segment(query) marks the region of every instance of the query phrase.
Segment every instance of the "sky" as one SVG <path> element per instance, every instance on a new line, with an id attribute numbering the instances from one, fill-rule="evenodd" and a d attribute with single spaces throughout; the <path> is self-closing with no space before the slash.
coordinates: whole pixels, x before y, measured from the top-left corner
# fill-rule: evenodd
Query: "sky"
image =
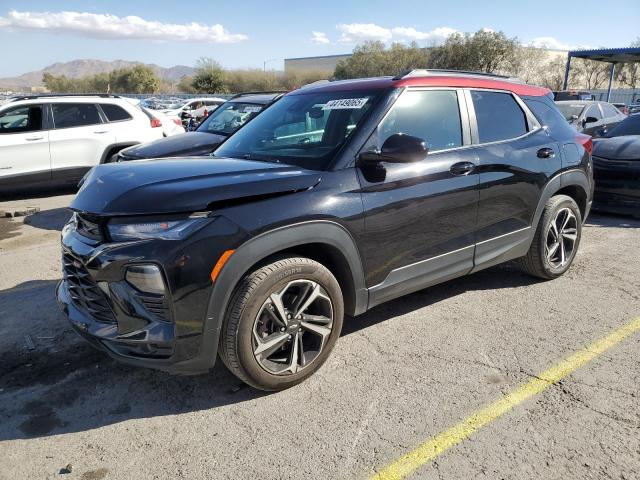
<path id="1" fill-rule="evenodd" d="M 508 37 L 517 37 L 522 43 L 555 48 L 598 47 L 624 47 L 640 37 L 640 0 L 617 0 L 605 9 L 602 0 L 583 0 L 578 4 L 541 0 L 531 1 L 519 0 L 477 1 L 455 0 L 440 1 L 420 0 L 322 0 L 318 1 L 250 0 L 169 1 L 163 0 L 94 1 L 88 0 L 0 0 L 0 77 L 12 76 L 43 68 L 53 63 L 77 59 L 126 60 L 154 63 L 166 67 L 178 64 L 193 66 L 199 57 L 212 57 L 227 68 L 261 68 L 282 69 L 284 58 L 347 53 L 364 40 L 381 40 L 388 43 L 416 41 L 422 45 L 437 44 L 453 31 L 473 32 L 483 28 L 504 32 Z"/>

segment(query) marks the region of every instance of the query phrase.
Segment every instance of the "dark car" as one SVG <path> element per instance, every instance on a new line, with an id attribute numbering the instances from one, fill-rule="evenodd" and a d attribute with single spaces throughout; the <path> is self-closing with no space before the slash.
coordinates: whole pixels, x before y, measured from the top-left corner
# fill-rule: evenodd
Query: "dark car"
<path id="1" fill-rule="evenodd" d="M 58 300 L 75 331 L 118 360 L 177 373 L 208 372 L 219 355 L 233 374 L 258 389 L 279 390 L 303 381 L 323 364 L 339 337 L 343 322 L 377 305 L 412 292 L 513 259 L 529 274 L 549 280 L 562 275 L 571 266 L 580 242 L 582 225 L 590 210 L 592 194 L 591 138 L 573 131 L 555 107 L 549 90 L 494 76 L 436 71 L 416 71 L 394 77 L 330 82 L 290 92 L 233 135 L 208 158 L 105 164 L 93 169 L 70 206 L 76 214 L 62 231 L 63 279 L 57 289 Z"/>
<path id="2" fill-rule="evenodd" d="M 589 91 L 569 90 L 559 91 L 553 92 L 554 99 L 555 101 L 574 100 L 594 100 L 593 95 Z"/>
<path id="3" fill-rule="evenodd" d="M 208 155 L 212 152 L 229 136 L 248 121 L 281 96 L 283 92 L 265 92 L 259 93 L 239 94 L 223 104 L 210 114 L 200 125 L 196 131 L 172 136 L 122 150 L 118 154 L 118 161 L 136 160 L 154 158 L 193 156 Z"/>
<path id="4" fill-rule="evenodd" d="M 602 136 L 609 130 L 625 119 L 626 115 L 619 111 L 616 107 L 609 103 L 597 101 L 556 101 L 556 105 L 568 122 L 579 132 L 596 137 Z"/>
<path id="5" fill-rule="evenodd" d="M 640 104 L 630 104 L 628 107 L 628 111 L 630 115 L 632 114 L 636 114 L 640 113 Z"/>
<path id="6" fill-rule="evenodd" d="M 606 134 L 604 138 L 594 140 L 593 156 L 595 188 L 594 201 L 594 208 L 600 210 L 640 217 L 640 115 L 631 115 Z"/>

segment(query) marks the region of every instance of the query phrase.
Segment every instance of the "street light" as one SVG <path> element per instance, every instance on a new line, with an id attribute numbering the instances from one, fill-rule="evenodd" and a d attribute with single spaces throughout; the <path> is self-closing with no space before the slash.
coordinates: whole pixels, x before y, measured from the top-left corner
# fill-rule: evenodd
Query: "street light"
<path id="1" fill-rule="evenodd" d="M 266 67 L 267 63 L 279 60 L 278 58 L 274 58 L 270 59 L 264 60 L 263 65 L 263 71 L 266 72 Z"/>

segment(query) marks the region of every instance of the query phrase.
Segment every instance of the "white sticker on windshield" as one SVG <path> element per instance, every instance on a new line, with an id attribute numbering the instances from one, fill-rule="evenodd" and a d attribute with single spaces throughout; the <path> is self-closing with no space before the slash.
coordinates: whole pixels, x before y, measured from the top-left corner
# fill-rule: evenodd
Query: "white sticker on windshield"
<path id="1" fill-rule="evenodd" d="M 368 100 L 368 96 L 363 98 L 353 98 L 332 100 L 328 101 L 322 108 L 322 110 L 355 109 L 361 109 L 365 105 Z"/>

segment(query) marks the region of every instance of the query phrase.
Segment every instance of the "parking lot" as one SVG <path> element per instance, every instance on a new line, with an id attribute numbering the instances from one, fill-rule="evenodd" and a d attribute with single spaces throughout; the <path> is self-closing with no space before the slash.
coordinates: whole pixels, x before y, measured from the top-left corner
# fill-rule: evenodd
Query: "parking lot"
<path id="1" fill-rule="evenodd" d="M 266 395 L 243 385 L 218 362 L 213 373 L 184 378 L 118 364 L 77 338 L 56 306 L 53 290 L 59 278 L 59 232 L 70 213 L 65 209 L 73 195 L 0 203 L 0 210 L 21 206 L 38 206 L 41 212 L 24 217 L 0 219 L 0 360 L 0 478 L 126 479 L 131 478 L 367 478 L 406 453 L 502 397 L 584 347 L 640 316 L 640 220 L 593 214 L 587 222 L 576 261 L 567 274 L 549 283 L 533 279 L 507 264 L 415 293 L 378 307 L 359 317 L 346 319 L 341 339 L 323 369 L 303 383 L 286 391 Z M 640 470 L 640 336 L 635 332 L 552 386 L 515 406 L 460 443 L 417 468 L 414 478 L 457 478 L 634 479 Z"/>

